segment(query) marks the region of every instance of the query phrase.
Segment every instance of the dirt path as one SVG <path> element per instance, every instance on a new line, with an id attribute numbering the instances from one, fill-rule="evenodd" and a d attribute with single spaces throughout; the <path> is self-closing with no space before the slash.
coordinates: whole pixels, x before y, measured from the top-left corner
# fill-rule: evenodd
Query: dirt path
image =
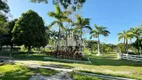
<path id="1" fill-rule="evenodd" d="M 69 72 L 63 72 L 65 71 L 58 73 L 54 75 L 47 77 L 37 74 L 36 76 L 32 76 L 29 80 L 73 80 L 68 73 Z"/>
<path id="2" fill-rule="evenodd" d="M 59 68 L 47 66 L 42 66 L 38 64 L 33 64 L 33 60 L 32 62 L 28 61 L 29 62 L 25 61 L 16 61 L 14 62 L 19 62 L 23 63 L 27 66 L 33 68 L 46 68 L 60 71 L 61 72 L 54 75 L 47 77 L 37 74 L 36 76 L 32 76 L 29 80 L 73 80 L 68 73 L 74 71 L 74 69 L 69 69 Z M 98 77 L 103 79 L 112 80 L 136 80 L 134 79 L 120 77 L 116 77 L 107 75 L 98 74 L 90 73 L 80 72 L 76 72 L 76 73 L 85 75 Z"/>

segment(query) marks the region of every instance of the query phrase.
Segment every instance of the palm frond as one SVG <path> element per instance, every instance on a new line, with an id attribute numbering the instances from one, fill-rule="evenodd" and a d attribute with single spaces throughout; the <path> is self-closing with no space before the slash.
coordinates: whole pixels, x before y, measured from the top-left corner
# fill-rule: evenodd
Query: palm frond
<path id="1" fill-rule="evenodd" d="M 72 32 L 73 34 L 80 29 L 81 29 L 79 26 L 75 28 L 72 28 Z"/>
<path id="2" fill-rule="evenodd" d="M 90 33 L 90 34 L 97 33 L 99 33 L 95 30 L 91 30 Z"/>
<path id="3" fill-rule="evenodd" d="M 92 30 L 92 28 L 91 27 L 87 25 L 88 26 L 83 26 L 83 28 L 88 28 L 86 29 Z"/>
<path id="4" fill-rule="evenodd" d="M 58 22 L 59 27 L 63 30 L 66 30 L 61 22 Z"/>
<path id="5" fill-rule="evenodd" d="M 54 21 L 46 27 L 48 27 L 50 29 L 53 25 L 58 23 L 58 21 Z"/>
<path id="6" fill-rule="evenodd" d="M 118 41 L 120 41 L 123 37 L 121 34 L 118 38 Z"/>
<path id="7" fill-rule="evenodd" d="M 54 5 L 56 14 L 60 15 L 59 14 L 61 13 L 61 9 L 60 9 L 59 5 Z"/>
<path id="8" fill-rule="evenodd" d="M 111 33 L 107 30 L 103 30 L 105 31 L 102 31 L 102 34 L 105 36 L 107 36 Z"/>
<path id="9" fill-rule="evenodd" d="M 56 18 L 58 15 L 56 13 L 52 12 L 48 12 L 48 16 Z"/>

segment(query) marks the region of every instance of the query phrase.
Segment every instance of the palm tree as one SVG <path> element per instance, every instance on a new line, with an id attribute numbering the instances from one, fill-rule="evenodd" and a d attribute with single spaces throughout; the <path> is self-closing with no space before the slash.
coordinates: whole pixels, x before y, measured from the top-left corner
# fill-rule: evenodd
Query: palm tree
<path id="1" fill-rule="evenodd" d="M 56 24 L 58 25 L 59 29 L 58 37 L 57 46 L 57 50 L 58 52 L 60 48 L 59 44 L 60 46 L 60 41 L 61 35 L 60 37 L 61 29 L 64 30 L 65 30 L 64 25 L 63 27 L 63 22 L 67 22 L 65 21 L 71 22 L 71 21 L 68 17 L 68 15 L 71 13 L 66 11 L 62 12 L 61 10 L 59 6 L 60 5 L 54 5 L 56 11 L 54 12 L 50 12 L 47 14 L 51 17 L 55 18 L 57 20 L 54 21 L 48 26 L 49 28 Z M 57 53 L 56 56 L 57 58 Z"/>
<path id="2" fill-rule="evenodd" d="M 90 19 L 88 18 L 82 18 L 81 16 L 77 15 L 76 14 L 76 18 L 77 22 L 73 23 L 73 26 L 76 26 L 73 30 L 72 34 L 76 33 L 74 32 L 79 32 L 79 34 L 81 38 L 81 43 L 80 48 L 82 52 L 82 48 L 83 36 L 82 38 L 83 34 L 83 28 L 88 28 L 86 29 L 92 30 L 92 28 L 90 26 Z"/>
<path id="3" fill-rule="evenodd" d="M 95 29 L 90 32 L 91 35 L 90 38 L 95 37 L 93 38 L 98 38 L 98 52 L 97 56 L 100 56 L 101 55 L 100 50 L 100 35 L 107 36 L 111 33 L 106 29 L 108 28 L 101 26 L 97 26 L 96 24 L 94 25 Z"/>
<path id="4" fill-rule="evenodd" d="M 124 32 L 118 33 L 118 41 L 121 41 L 119 40 L 124 39 L 125 51 L 126 53 L 128 49 L 128 41 L 132 39 L 133 37 L 133 33 L 129 31 L 124 31 L 126 30 L 122 31 Z"/>
<path id="5" fill-rule="evenodd" d="M 129 30 L 133 35 L 132 34 L 133 38 L 136 38 L 136 44 L 138 45 L 141 44 L 140 37 L 141 39 L 142 29 L 140 27 L 136 27 L 134 28 L 130 28 L 130 30 Z M 140 53 L 140 49 L 137 45 L 138 52 L 139 53 Z"/>

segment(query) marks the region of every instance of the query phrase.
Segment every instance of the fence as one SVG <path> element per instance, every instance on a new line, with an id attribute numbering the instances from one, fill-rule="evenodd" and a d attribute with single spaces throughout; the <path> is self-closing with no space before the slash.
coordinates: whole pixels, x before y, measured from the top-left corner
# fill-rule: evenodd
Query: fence
<path id="1" fill-rule="evenodd" d="M 142 55 L 136 55 L 126 54 L 122 54 L 121 53 L 120 58 L 123 59 L 134 61 L 138 61 L 142 62 Z"/>

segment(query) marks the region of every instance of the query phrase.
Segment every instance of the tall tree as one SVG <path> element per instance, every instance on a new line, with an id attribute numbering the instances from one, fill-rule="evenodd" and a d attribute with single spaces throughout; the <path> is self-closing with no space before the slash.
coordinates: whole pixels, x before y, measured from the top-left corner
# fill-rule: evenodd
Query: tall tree
<path id="1" fill-rule="evenodd" d="M 7 40 L 5 40 L 5 45 L 10 45 L 11 47 L 11 52 L 13 48 L 12 35 L 12 31 L 15 25 L 15 24 L 18 19 L 14 19 L 14 20 L 8 22 L 8 28 L 7 26 L 8 29 Z"/>
<path id="2" fill-rule="evenodd" d="M 129 31 L 124 31 L 126 30 L 122 31 L 124 32 L 118 33 L 118 41 L 121 41 L 119 40 L 124 39 L 125 51 L 126 53 L 128 49 L 128 41 L 132 39 L 133 33 Z"/>
<path id="3" fill-rule="evenodd" d="M 76 16 L 76 20 L 77 20 L 74 24 L 73 22 L 73 26 L 77 26 L 73 29 L 73 35 L 76 31 L 77 32 L 81 33 L 79 34 L 81 38 L 81 45 L 80 46 L 82 52 L 82 48 L 83 36 L 83 28 L 91 30 L 93 29 L 90 27 L 90 19 L 88 18 L 82 18 L 81 16 L 77 15 Z"/>
<path id="4" fill-rule="evenodd" d="M 91 35 L 90 38 L 95 37 L 93 38 L 98 38 L 98 54 L 96 55 L 100 56 L 101 55 L 100 48 L 100 35 L 107 36 L 111 33 L 106 29 L 108 28 L 101 26 L 97 26 L 96 24 L 94 25 L 95 29 L 90 32 Z"/>
<path id="5" fill-rule="evenodd" d="M 61 36 L 60 37 L 61 32 L 61 28 L 63 30 L 65 30 L 64 25 L 63 27 L 63 22 L 70 21 L 71 21 L 68 17 L 69 13 L 65 11 L 66 12 L 62 11 L 61 10 L 59 6 L 60 5 L 54 5 L 55 9 L 55 12 L 50 12 L 47 14 L 51 17 L 55 18 L 57 20 L 54 21 L 48 26 L 49 28 L 56 24 L 57 24 L 59 28 L 58 39 L 57 46 L 57 50 L 58 52 L 60 48 L 59 44 L 60 46 L 60 42 Z M 55 56 L 57 57 L 57 53 Z"/>
<path id="6" fill-rule="evenodd" d="M 139 54 L 140 53 L 141 53 L 140 49 L 141 49 L 140 45 L 142 45 L 141 40 L 142 35 L 141 37 L 142 31 L 142 29 L 140 27 L 136 27 L 134 28 L 130 28 L 129 32 L 133 33 L 132 34 L 132 37 L 135 38 L 136 38 L 136 40 L 134 44 L 133 44 L 137 49 Z"/>
<path id="7" fill-rule="evenodd" d="M 8 35 L 8 26 L 7 28 L 8 24 L 7 19 L 3 14 L 0 14 L 0 50 L 1 50 L 3 45 L 4 45 L 6 38 L 7 33 Z"/>
<path id="8" fill-rule="evenodd" d="M 28 55 L 31 49 L 31 46 L 36 47 L 45 46 L 45 40 L 46 42 L 45 37 L 45 30 L 44 23 L 42 17 L 41 17 L 35 12 L 31 10 L 30 10 L 28 11 L 27 12 L 22 14 L 22 15 L 18 20 L 16 23 L 12 32 L 13 36 L 12 40 L 13 40 L 15 44 L 20 45 L 26 45 L 24 46 L 28 47 Z"/>

